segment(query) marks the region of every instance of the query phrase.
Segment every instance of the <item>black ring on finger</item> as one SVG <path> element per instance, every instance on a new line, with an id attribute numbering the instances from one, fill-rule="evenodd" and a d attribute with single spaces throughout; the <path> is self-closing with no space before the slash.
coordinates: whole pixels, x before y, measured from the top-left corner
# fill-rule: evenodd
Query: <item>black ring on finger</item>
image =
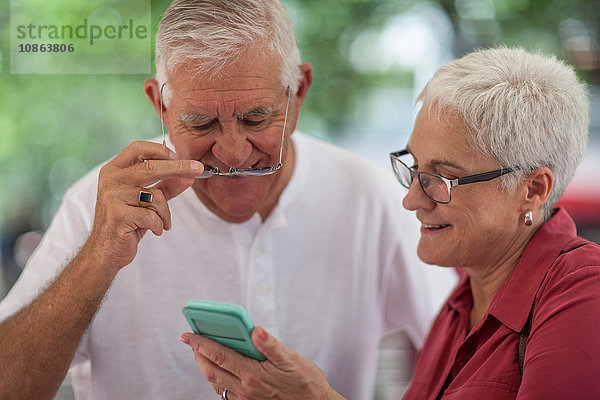
<path id="1" fill-rule="evenodd" d="M 152 192 L 141 190 L 140 190 L 138 198 L 138 205 L 141 207 L 145 207 L 143 208 L 150 206 L 152 202 L 153 196 Z"/>

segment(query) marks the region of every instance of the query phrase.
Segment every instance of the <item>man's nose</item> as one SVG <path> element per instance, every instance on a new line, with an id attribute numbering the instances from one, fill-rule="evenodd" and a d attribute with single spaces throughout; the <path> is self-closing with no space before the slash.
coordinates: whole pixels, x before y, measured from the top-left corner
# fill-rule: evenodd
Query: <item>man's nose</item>
<path id="1" fill-rule="evenodd" d="M 221 162 L 229 167 L 240 168 L 252 167 L 244 164 L 251 155 L 253 148 L 245 133 L 240 131 L 237 127 L 230 127 L 225 128 L 218 136 L 212 150 L 214 156 Z"/>

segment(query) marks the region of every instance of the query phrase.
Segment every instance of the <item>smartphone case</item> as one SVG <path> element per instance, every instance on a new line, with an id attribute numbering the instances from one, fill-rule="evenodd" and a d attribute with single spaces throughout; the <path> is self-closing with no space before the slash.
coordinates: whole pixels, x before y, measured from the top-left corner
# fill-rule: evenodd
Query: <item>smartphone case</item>
<path id="1" fill-rule="evenodd" d="M 244 307 L 236 304 L 199 300 L 189 300 L 185 305 L 183 309 L 183 313 L 193 331 L 197 334 L 205 336 L 239 352 L 243 355 L 261 361 L 267 360 L 263 354 L 258 351 L 252 342 L 250 334 L 254 328 L 254 324 Z"/>

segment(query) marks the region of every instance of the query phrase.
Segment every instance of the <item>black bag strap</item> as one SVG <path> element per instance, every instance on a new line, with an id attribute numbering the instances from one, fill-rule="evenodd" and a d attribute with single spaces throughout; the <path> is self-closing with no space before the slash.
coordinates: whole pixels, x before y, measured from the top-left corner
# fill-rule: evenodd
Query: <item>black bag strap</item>
<path id="1" fill-rule="evenodd" d="M 528 339 L 530 333 L 531 327 L 531 323 L 534 311 L 535 305 L 535 299 L 532 306 L 525 324 L 520 334 L 518 351 L 519 349 L 518 360 L 519 367 L 521 378 L 523 374 L 523 367 L 526 347 L 526 343 Z M 566 249 L 563 249 L 558 255 L 553 262 L 554 263 L 558 258 L 564 254 L 568 253 L 581 247 L 589 243 L 588 241 L 582 241 L 578 238 L 574 240 L 574 241 L 580 242 Z M 573 243 L 572 240 L 569 244 Z M 543 279 L 541 285 L 543 283 Z"/>

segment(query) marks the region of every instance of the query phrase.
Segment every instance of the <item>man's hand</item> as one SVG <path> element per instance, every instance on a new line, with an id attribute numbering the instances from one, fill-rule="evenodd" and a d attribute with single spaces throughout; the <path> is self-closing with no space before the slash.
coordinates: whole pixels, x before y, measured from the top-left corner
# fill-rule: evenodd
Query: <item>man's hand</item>
<path id="1" fill-rule="evenodd" d="M 321 400 L 332 399 L 344 399 L 341 395 L 333 390 L 329 385 L 320 369 L 309 360 L 288 348 L 269 334 L 261 327 L 256 327 L 252 333 L 252 340 L 257 348 L 268 360 L 261 362 L 245 357 L 233 350 L 202 336 L 186 333 L 181 336 L 180 340 L 192 347 L 199 368 L 214 388 L 216 393 L 220 395 L 227 389 L 227 399 L 231 400 L 252 399 L 317 399 Z"/>
<path id="2" fill-rule="evenodd" d="M 82 252 L 101 265 L 118 269 L 132 262 L 136 255 L 139 242 L 148 229 L 156 235 L 161 235 L 163 231 L 171 229 L 171 216 L 167 201 L 181 193 L 193 184 L 194 177 L 202 173 L 204 167 L 200 162 L 191 160 L 176 160 L 175 154 L 163 145 L 149 142 L 137 141 L 132 143 L 101 169 L 99 176 L 98 191 L 93 230 Z M 140 207 L 138 203 L 140 190 L 152 192 L 152 203 L 147 207 Z"/>

